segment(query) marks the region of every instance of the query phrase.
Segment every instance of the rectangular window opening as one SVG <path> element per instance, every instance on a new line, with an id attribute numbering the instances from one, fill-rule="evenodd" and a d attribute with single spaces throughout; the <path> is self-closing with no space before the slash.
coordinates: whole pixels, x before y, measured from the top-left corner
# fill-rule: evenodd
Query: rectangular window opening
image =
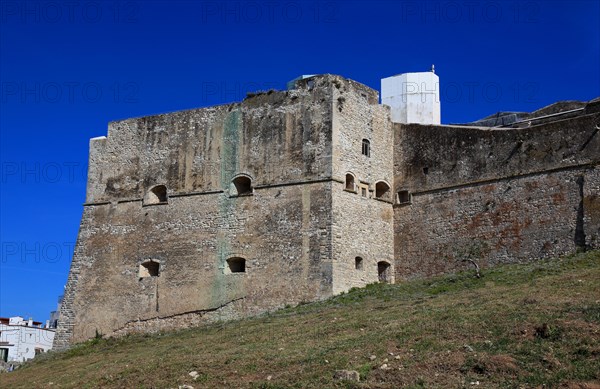
<path id="1" fill-rule="evenodd" d="M 358 185 L 360 195 L 365 198 L 368 198 L 369 196 L 369 183 L 361 181 Z"/>
<path id="2" fill-rule="evenodd" d="M 397 196 L 397 200 L 398 204 L 410 204 L 412 201 L 412 196 L 410 192 L 406 190 L 402 190 L 398 192 Z"/>
<path id="3" fill-rule="evenodd" d="M 362 142 L 362 155 L 367 156 L 365 157 L 370 157 L 370 141 L 367 139 L 363 139 Z"/>

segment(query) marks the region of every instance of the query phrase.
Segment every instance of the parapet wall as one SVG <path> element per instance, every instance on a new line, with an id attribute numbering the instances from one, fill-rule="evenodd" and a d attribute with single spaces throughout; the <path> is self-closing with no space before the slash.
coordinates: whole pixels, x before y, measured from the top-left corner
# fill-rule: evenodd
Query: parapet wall
<path id="1" fill-rule="evenodd" d="M 229 190 L 232 177 L 242 172 L 252 177 L 255 187 L 331 178 L 331 94 L 329 77 L 318 78 L 312 89 L 302 88 L 289 91 L 264 93 L 252 96 L 240 103 L 124 120 L 110 123 L 107 138 L 96 138 L 91 141 L 88 177 L 87 203 L 95 203 L 141 199 L 149 188 L 156 184 L 166 185 L 169 196 Z"/>
<path id="2" fill-rule="evenodd" d="M 395 130 L 394 170 L 397 189 L 403 188 L 415 193 L 473 183 L 574 166 L 597 163 L 599 161 L 600 139 L 596 128 L 599 124 L 598 114 L 591 114 L 572 119 L 562 120 L 524 129 L 504 129 L 451 126 L 435 126 L 412 124 L 394 124 Z"/>

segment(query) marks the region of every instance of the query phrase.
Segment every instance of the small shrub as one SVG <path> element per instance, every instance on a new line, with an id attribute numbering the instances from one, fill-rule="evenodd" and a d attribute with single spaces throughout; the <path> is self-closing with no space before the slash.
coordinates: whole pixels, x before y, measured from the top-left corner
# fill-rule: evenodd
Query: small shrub
<path id="1" fill-rule="evenodd" d="M 555 326 L 550 326 L 548 323 L 544 323 L 535 327 L 534 332 L 535 337 L 539 339 L 554 340 L 559 340 L 562 335 L 562 328 Z"/>

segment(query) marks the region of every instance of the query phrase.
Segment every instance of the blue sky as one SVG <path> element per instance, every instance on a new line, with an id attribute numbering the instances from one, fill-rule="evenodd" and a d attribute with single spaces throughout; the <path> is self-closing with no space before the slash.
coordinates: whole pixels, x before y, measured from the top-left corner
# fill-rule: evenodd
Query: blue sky
<path id="1" fill-rule="evenodd" d="M 440 78 L 442 123 L 469 122 L 499 111 L 531 111 L 562 99 L 589 100 L 600 95 L 600 1 L 369 1 L 225 1 L 1 1 L 0 6 L 0 150 L 1 154 L 0 197 L 0 316 L 20 315 L 41 320 L 47 319 L 65 285 L 84 203 L 89 138 L 105 135 L 108 121 L 242 100 L 248 90 L 283 89 L 287 81 L 301 74 L 331 73 L 349 77 L 378 90 L 380 79 L 394 74 L 429 70 L 433 63 Z"/>

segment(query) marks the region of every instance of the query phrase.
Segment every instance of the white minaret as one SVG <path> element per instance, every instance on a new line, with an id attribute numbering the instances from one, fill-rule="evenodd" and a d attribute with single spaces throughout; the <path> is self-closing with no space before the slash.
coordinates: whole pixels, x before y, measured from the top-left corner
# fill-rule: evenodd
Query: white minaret
<path id="1" fill-rule="evenodd" d="M 440 92 L 439 78 L 435 73 L 433 64 L 430 72 L 405 73 L 381 79 L 381 93 L 382 103 L 391 107 L 391 113 L 392 121 L 398 123 L 441 124 Z"/>

